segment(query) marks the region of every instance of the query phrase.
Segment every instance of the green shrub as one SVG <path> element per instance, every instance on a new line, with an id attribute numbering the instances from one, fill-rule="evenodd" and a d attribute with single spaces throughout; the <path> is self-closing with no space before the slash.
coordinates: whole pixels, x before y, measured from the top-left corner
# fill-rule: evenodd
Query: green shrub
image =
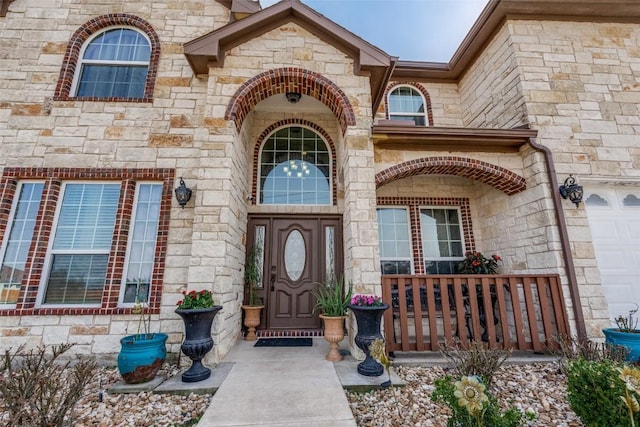
<path id="1" fill-rule="evenodd" d="M 622 398 L 625 393 L 625 385 L 616 369 L 622 365 L 610 360 L 591 361 L 582 359 L 568 361 L 568 378 L 567 383 L 568 399 L 570 406 L 586 427 L 626 427 L 630 425 L 629 412 Z M 636 426 L 640 418 L 635 413 Z"/>
<path id="2" fill-rule="evenodd" d="M 464 406 L 460 405 L 459 400 L 455 395 L 456 388 L 454 378 L 448 375 L 443 378 L 436 379 L 435 384 L 435 389 L 431 397 L 434 402 L 444 404 L 450 408 L 452 412 L 452 416 L 447 420 L 447 427 L 518 427 L 535 418 L 534 414 L 528 412 L 524 413 L 516 407 L 511 407 L 503 413 L 500 409 L 496 398 L 489 392 L 485 392 L 488 400 L 483 403 L 482 410 L 479 417 L 475 416 Z"/>

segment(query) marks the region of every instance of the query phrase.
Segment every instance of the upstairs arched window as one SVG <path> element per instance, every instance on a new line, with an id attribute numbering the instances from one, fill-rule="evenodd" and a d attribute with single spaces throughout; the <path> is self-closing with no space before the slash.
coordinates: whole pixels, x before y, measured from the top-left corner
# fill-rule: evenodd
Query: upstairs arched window
<path id="1" fill-rule="evenodd" d="M 411 86 L 399 86 L 390 92 L 388 100 L 389 120 L 400 120 L 413 122 L 418 126 L 424 126 L 427 124 L 426 113 L 426 102 L 424 97 L 418 90 Z"/>
<path id="2" fill-rule="evenodd" d="M 299 126 L 292 126 L 276 130 L 263 144 L 260 156 L 259 181 L 259 203 L 264 204 L 295 205 L 328 205 L 332 204 L 331 183 L 331 154 L 326 143 L 319 134 L 308 128 Z"/>
<path id="3" fill-rule="evenodd" d="M 144 97 L 151 54 L 151 43 L 145 34 L 133 28 L 115 28 L 111 27 L 97 33 L 85 43 L 82 49 L 74 77 L 73 96 L 95 98 L 114 98 L 135 99 Z"/>

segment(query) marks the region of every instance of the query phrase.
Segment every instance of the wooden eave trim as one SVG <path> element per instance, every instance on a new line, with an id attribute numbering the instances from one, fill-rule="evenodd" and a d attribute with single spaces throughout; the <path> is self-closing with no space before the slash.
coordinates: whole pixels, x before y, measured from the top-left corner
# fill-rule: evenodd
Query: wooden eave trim
<path id="1" fill-rule="evenodd" d="M 0 17 L 6 17 L 10 3 L 11 3 L 15 0 L 0 0 Z"/>
<path id="2" fill-rule="evenodd" d="M 525 144 L 537 136 L 537 130 L 523 129 L 458 128 L 446 127 L 427 127 L 392 125 L 373 125 L 372 130 L 372 138 L 375 145 L 385 149 L 400 150 L 466 151 L 491 152 L 517 152 Z"/>
<path id="3" fill-rule="evenodd" d="M 297 0 L 284 0 L 279 3 L 251 15 L 239 21 L 234 22 L 184 44 L 184 51 L 191 66 L 196 74 L 208 74 L 208 65 L 217 66 L 223 66 L 224 60 L 224 51 L 289 22 L 295 22 L 312 33 L 354 58 L 356 65 L 356 73 L 360 74 L 362 67 L 390 67 L 393 58 L 378 48 L 372 45 L 311 9 Z"/>
<path id="4" fill-rule="evenodd" d="M 558 21 L 640 23 L 640 2 L 636 0 L 575 0 L 491 0 L 482 12 L 448 63 L 442 63 L 411 61 L 398 61 L 392 79 L 397 80 L 451 82 L 456 83 L 460 80 L 482 51 L 507 20 L 539 20 Z"/>

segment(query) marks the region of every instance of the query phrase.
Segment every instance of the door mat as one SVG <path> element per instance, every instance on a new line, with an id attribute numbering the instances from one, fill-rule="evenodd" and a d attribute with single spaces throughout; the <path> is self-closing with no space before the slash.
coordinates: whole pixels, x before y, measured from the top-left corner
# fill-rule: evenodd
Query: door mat
<path id="1" fill-rule="evenodd" d="M 301 338 L 259 338 L 254 347 L 308 347 L 312 346 L 312 338 Z"/>

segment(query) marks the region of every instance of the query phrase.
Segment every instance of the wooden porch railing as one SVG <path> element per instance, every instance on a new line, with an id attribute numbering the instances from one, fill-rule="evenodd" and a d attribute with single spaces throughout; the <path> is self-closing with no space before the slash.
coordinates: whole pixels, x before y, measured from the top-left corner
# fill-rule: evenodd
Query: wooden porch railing
<path id="1" fill-rule="evenodd" d="M 527 350 L 542 351 L 557 346 L 557 336 L 570 333 L 560 281 L 558 275 L 382 275 L 383 300 L 393 306 L 384 313 L 384 332 L 388 351 L 437 351 L 442 344 L 451 344 L 458 340 L 464 348 L 472 341 L 485 341 L 492 348 L 512 348 L 516 350 Z"/>

